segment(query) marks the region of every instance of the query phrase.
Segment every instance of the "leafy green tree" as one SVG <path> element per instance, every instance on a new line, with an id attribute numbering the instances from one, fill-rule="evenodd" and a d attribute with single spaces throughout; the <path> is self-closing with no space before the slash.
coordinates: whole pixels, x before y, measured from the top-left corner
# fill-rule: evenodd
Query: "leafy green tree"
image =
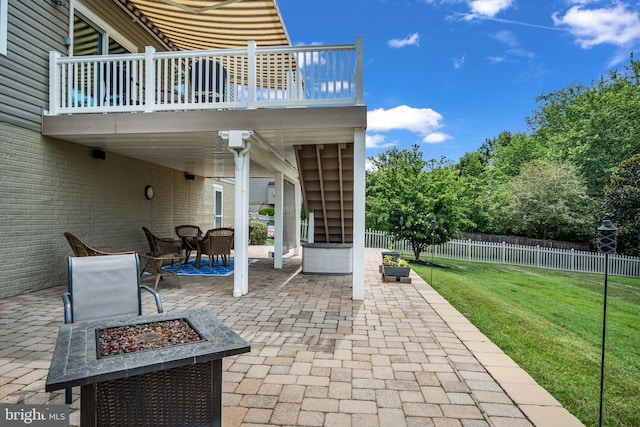
<path id="1" fill-rule="evenodd" d="M 567 163 L 557 164 L 535 161 L 527 164 L 522 167 L 519 175 L 513 178 L 508 184 L 509 204 L 505 207 L 506 213 L 505 224 L 508 231 L 514 234 L 532 238 L 578 241 L 583 241 L 593 234 L 591 228 L 594 223 L 592 200 L 588 197 L 584 183 L 577 175 L 573 166 Z"/>
<path id="2" fill-rule="evenodd" d="M 499 136 L 495 145 L 493 153 L 491 157 L 491 164 L 497 174 L 508 179 L 519 174 L 523 165 L 537 159 L 541 158 L 540 150 L 535 141 L 524 133 L 518 133 L 502 132 Z"/>
<path id="3" fill-rule="evenodd" d="M 607 77 L 603 76 L 590 86 L 572 85 L 567 88 L 541 96 L 537 100 L 541 105 L 527 121 L 538 146 L 545 147 L 545 158 L 557 161 L 568 161 L 575 165 L 579 173 L 586 181 L 590 195 L 598 197 L 602 195 L 605 186 L 620 162 L 640 152 L 640 63 L 631 56 L 629 64 L 625 66 L 625 72 L 611 71 Z"/>
<path id="4" fill-rule="evenodd" d="M 464 154 L 456 166 L 465 185 L 460 196 L 464 198 L 468 210 L 467 214 L 468 222 L 465 226 L 464 231 L 469 231 L 486 232 L 490 228 L 491 218 L 491 212 L 487 205 L 490 192 L 490 184 L 491 180 L 487 173 L 489 167 L 487 158 L 479 151 Z"/>
<path id="5" fill-rule="evenodd" d="M 463 180 L 453 166 L 443 160 L 424 160 L 418 146 L 414 145 L 411 151 L 393 148 L 381 154 L 376 158 L 369 158 L 373 165 L 373 170 L 367 172 L 367 226 L 394 234 L 398 238 L 406 239 L 411 242 L 415 258 L 418 259 L 421 252 L 432 242 L 431 223 L 433 219 L 437 220 L 435 243 L 443 243 L 459 233 L 461 225 L 466 221 L 464 200 L 460 195 L 464 187 Z"/>
<path id="6" fill-rule="evenodd" d="M 617 170 L 612 176 L 610 181 L 605 188 L 604 201 L 603 205 L 604 209 L 605 219 L 610 219 L 618 229 L 618 243 L 617 252 L 633 256 L 640 256 L 640 154 L 622 162 Z"/>

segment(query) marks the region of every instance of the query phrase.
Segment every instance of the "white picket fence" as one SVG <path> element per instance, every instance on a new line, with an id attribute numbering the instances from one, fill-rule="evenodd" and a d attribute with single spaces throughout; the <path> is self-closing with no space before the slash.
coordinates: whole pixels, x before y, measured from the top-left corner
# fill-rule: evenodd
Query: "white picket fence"
<path id="1" fill-rule="evenodd" d="M 454 239 L 442 245 L 428 246 L 422 255 L 433 255 L 438 258 L 453 259 L 469 261 L 506 264 L 544 268 L 586 273 L 604 273 L 605 261 L 605 256 L 601 253 L 528 246 Z M 365 247 L 387 249 L 391 247 L 395 250 L 413 255 L 413 250 L 409 241 L 395 241 L 392 236 L 380 231 L 368 229 L 365 232 Z M 640 258 L 621 255 L 609 255 L 609 274 L 613 275 L 631 277 L 640 277 Z M 303 234 L 307 225 L 303 225 Z"/>

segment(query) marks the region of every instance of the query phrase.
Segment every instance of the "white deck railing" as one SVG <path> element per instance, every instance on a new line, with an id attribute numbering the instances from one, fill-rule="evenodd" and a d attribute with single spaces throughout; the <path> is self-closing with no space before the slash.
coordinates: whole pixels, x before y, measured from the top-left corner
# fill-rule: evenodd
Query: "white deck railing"
<path id="1" fill-rule="evenodd" d="M 81 113 L 132 112 L 148 112 L 168 110 L 211 109 L 244 109 L 319 106 L 363 105 L 362 73 L 363 69 L 362 38 L 357 38 L 355 44 L 287 47 L 258 47 L 251 41 L 245 49 L 234 49 L 168 52 L 157 52 L 151 47 L 147 47 L 144 53 L 133 54 L 65 57 L 58 52 L 50 52 L 50 76 L 49 115 Z"/>

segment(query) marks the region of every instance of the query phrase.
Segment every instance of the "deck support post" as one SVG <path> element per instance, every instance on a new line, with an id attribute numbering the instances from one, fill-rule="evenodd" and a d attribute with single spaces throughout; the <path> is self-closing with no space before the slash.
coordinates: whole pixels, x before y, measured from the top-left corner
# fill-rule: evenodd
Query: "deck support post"
<path id="1" fill-rule="evenodd" d="M 352 277 L 353 281 L 352 290 L 352 300 L 364 300 L 364 281 L 365 259 L 365 165 L 366 152 L 365 129 L 356 129 L 354 132 L 354 161 L 353 192 L 354 196 L 353 205 L 353 240 Z"/>
<path id="2" fill-rule="evenodd" d="M 234 284 L 233 297 L 239 297 L 248 294 L 248 228 L 249 196 L 250 156 L 251 142 L 247 140 L 253 132 L 249 130 L 230 130 L 218 132 L 221 138 L 228 140 L 228 149 L 234 154 L 235 168 L 234 245 Z"/>

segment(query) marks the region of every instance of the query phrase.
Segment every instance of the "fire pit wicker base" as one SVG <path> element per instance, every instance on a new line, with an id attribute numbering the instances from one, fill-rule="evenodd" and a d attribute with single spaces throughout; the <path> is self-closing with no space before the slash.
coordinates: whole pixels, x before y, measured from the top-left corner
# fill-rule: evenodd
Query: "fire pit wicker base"
<path id="1" fill-rule="evenodd" d="M 128 316 L 62 325 L 59 330 L 55 349 L 45 386 L 46 392 L 76 386 L 81 387 L 80 420 L 82 427 L 97 426 L 127 427 L 132 426 L 221 426 L 222 382 L 222 361 L 226 357 L 248 352 L 252 349 L 249 344 L 205 309 L 196 309 L 166 313 L 137 316 Z M 112 328 L 129 330 L 133 326 L 138 326 L 156 322 L 172 322 L 184 319 L 202 339 L 175 345 L 99 357 L 99 331 Z"/>
<path id="2" fill-rule="evenodd" d="M 123 378 L 82 387 L 81 395 L 82 403 L 81 409 L 82 425 L 113 426 L 140 426 L 144 425 L 161 426 L 220 426 L 221 412 L 221 391 L 214 380 L 222 375 L 221 360 L 159 371 L 127 378 Z"/>

